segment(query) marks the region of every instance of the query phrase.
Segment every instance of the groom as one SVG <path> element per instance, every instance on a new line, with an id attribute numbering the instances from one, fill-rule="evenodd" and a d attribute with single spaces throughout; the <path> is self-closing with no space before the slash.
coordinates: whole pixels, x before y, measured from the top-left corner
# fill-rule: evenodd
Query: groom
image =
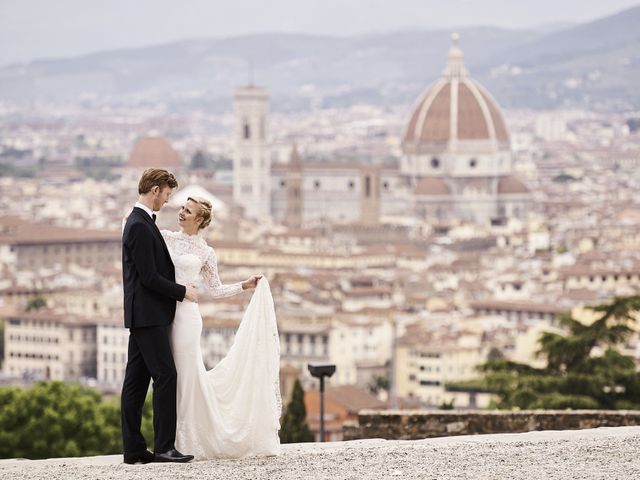
<path id="1" fill-rule="evenodd" d="M 159 211 L 167 201 L 178 184 L 173 174 L 163 169 L 148 169 L 143 174 L 138 185 L 139 199 L 124 225 L 122 253 L 125 327 L 130 329 L 127 363 L 121 398 L 122 425 L 125 463 L 172 462 L 187 462 L 193 459 L 193 455 L 184 455 L 176 450 L 174 444 L 176 432 L 176 371 L 169 341 L 169 329 L 174 317 L 177 301 L 187 300 L 197 302 L 197 291 L 195 286 L 185 286 L 175 283 L 175 270 L 166 245 L 155 222 L 155 211 Z M 140 431 L 143 407 L 151 378 L 153 378 L 153 402 L 154 454 L 147 449 L 146 441 Z"/>

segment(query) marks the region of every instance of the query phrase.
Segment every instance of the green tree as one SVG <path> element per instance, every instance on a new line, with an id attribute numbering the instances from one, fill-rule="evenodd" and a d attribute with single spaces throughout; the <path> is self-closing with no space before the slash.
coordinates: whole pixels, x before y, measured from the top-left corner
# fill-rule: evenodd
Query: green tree
<path id="1" fill-rule="evenodd" d="M 41 382 L 28 389 L 9 387 L 0 388 L 0 458 L 8 458 L 12 457 L 33 459 L 66 456 L 80 456 L 121 453 L 120 411 L 117 399 L 104 400 L 98 392 L 87 387 L 59 382 Z"/>
<path id="2" fill-rule="evenodd" d="M 487 356 L 487 360 L 497 360 L 502 359 L 504 358 L 504 354 L 500 349 L 496 347 L 492 347 Z"/>
<path id="3" fill-rule="evenodd" d="M 313 442 L 314 438 L 307 423 L 306 416 L 306 408 L 304 402 L 304 392 L 298 379 L 296 379 L 293 389 L 291 401 L 287 406 L 280 432 L 280 437 L 281 443 L 290 443 Z"/>
<path id="4" fill-rule="evenodd" d="M 42 296 L 35 296 L 29 300 L 26 307 L 26 311 L 38 310 L 46 307 L 47 305 L 46 299 Z"/>
<path id="5" fill-rule="evenodd" d="M 454 408 L 454 400 L 450 400 L 449 402 L 443 401 L 438 408 L 441 410 L 453 410 Z"/>
<path id="6" fill-rule="evenodd" d="M 491 359 L 480 368 L 485 374 L 483 381 L 485 387 L 498 395 L 496 406 L 500 408 L 555 409 L 575 408 L 610 409 L 623 409 L 640 408 L 640 374 L 636 369 L 634 359 L 619 352 L 616 347 L 627 340 L 633 332 L 632 326 L 640 310 L 640 296 L 615 297 L 611 302 L 591 308 L 598 316 L 592 324 L 585 325 L 568 315 L 559 316 L 559 323 L 566 328 L 566 334 L 544 332 L 539 339 L 539 354 L 547 359 L 546 368 L 536 368 L 499 358 Z"/>
<path id="7" fill-rule="evenodd" d="M 388 391 L 390 387 L 390 384 L 388 376 L 378 375 L 371 379 L 367 386 L 370 393 L 376 395 L 382 390 Z"/>

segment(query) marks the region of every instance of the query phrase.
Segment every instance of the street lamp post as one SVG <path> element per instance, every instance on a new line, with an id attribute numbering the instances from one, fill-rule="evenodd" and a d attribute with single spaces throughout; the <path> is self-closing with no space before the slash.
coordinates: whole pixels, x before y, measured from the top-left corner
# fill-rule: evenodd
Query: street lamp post
<path id="1" fill-rule="evenodd" d="M 335 373 L 336 367 L 335 365 L 313 365 L 309 364 L 308 369 L 313 377 L 319 378 L 320 382 L 320 442 L 324 442 L 325 435 L 324 428 L 324 377 L 331 377 Z"/>

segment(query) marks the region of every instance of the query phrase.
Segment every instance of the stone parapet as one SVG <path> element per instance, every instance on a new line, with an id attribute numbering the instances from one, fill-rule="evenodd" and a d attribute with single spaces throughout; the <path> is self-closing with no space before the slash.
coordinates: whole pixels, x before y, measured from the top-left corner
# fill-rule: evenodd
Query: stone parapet
<path id="1" fill-rule="evenodd" d="M 372 438 L 381 438 L 391 440 L 408 440 L 461 435 L 529 432 L 543 430 L 575 430 L 601 427 L 640 426 L 640 411 L 606 410 L 545 410 L 523 411 L 372 411 L 364 410 L 358 413 L 358 425 L 345 425 L 343 429 L 344 440 L 350 440 Z"/>

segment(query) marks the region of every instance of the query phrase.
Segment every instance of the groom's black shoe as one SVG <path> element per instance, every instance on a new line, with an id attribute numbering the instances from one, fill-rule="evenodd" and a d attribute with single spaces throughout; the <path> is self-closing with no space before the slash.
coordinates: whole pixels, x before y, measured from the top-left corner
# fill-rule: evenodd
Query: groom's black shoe
<path id="1" fill-rule="evenodd" d="M 141 451 L 132 453 L 124 453 L 124 463 L 129 464 L 141 463 L 146 464 L 154 461 L 154 454 L 147 449 Z"/>
<path id="2" fill-rule="evenodd" d="M 170 462 L 185 463 L 190 461 L 194 459 L 194 455 L 186 455 L 181 453 L 175 449 L 172 449 L 163 453 L 155 453 L 155 462 Z"/>

